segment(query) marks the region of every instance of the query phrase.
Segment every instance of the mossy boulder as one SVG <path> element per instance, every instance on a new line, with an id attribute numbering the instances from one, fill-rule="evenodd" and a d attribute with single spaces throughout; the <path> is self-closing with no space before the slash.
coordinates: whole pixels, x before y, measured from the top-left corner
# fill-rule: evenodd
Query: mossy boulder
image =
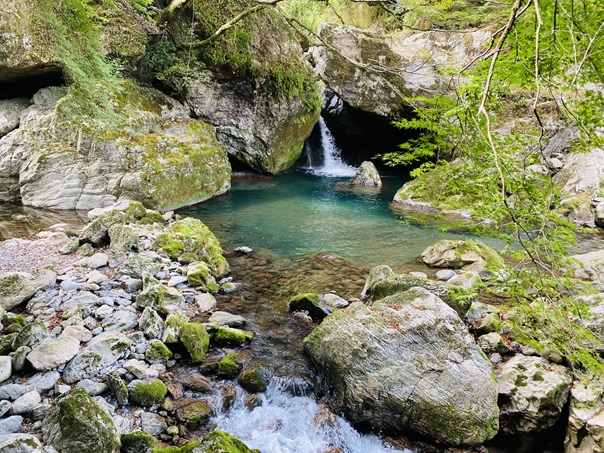
<path id="1" fill-rule="evenodd" d="M 219 430 L 215 430 L 204 437 L 200 444 L 201 451 L 208 453 L 260 453 L 260 451 L 256 449 L 252 450 L 240 440 L 226 432 Z"/>
<path id="2" fill-rule="evenodd" d="M 12 347 L 15 351 L 20 347 L 24 346 L 33 347 L 42 341 L 49 337 L 46 327 L 43 323 L 39 322 L 33 322 L 23 327 L 15 338 L 13 342 Z"/>
<path id="3" fill-rule="evenodd" d="M 206 355 L 209 345 L 210 337 L 203 324 L 190 322 L 185 324 L 180 328 L 179 337 L 180 341 L 185 347 L 189 353 L 193 362 L 201 362 Z"/>
<path id="4" fill-rule="evenodd" d="M 189 264 L 187 271 L 187 278 L 190 285 L 198 288 L 199 290 L 209 292 L 218 292 L 219 286 L 216 282 L 215 278 L 211 275 L 210 269 L 207 263 L 203 262 L 194 262 Z"/>
<path id="5" fill-rule="evenodd" d="M 214 412 L 211 406 L 205 401 L 198 400 L 200 401 L 185 402 L 177 409 L 176 414 L 179 421 L 189 429 L 193 429 L 198 426 L 205 423 L 210 419 Z"/>
<path id="6" fill-rule="evenodd" d="M 161 403 L 167 394 L 167 389 L 165 384 L 159 379 L 149 379 L 144 381 L 138 380 L 132 380 L 128 386 L 128 397 L 131 403 L 139 406 L 148 407 Z"/>
<path id="7" fill-rule="evenodd" d="M 221 326 L 217 328 L 213 335 L 213 341 L 218 344 L 222 344 L 239 345 L 252 341 L 254 337 L 253 333 L 239 329 Z"/>
<path id="8" fill-rule="evenodd" d="M 158 21 L 164 23 L 174 44 L 169 50 L 171 59 L 164 59 L 163 79 L 178 92 L 182 92 L 196 116 L 213 125 L 218 139 L 233 157 L 258 171 L 269 173 L 278 173 L 292 166 L 300 155 L 304 144 L 319 116 L 321 105 L 321 98 L 316 75 L 306 60 L 296 37 L 287 22 L 272 8 L 267 8 L 245 18 L 222 36 L 205 46 L 196 46 L 195 41 L 207 38 L 226 22 L 252 5 L 247 0 L 228 0 L 219 4 L 208 0 L 195 1 L 185 0 L 164 11 Z M 197 76 L 191 78 L 183 69 L 188 61 L 198 68 Z M 192 60 L 185 50 L 191 39 L 194 35 Z M 192 16 L 194 30 L 192 36 L 190 26 Z"/>
<path id="9" fill-rule="evenodd" d="M 111 210 L 107 212 L 91 221 L 82 231 L 79 237 L 80 244 L 88 243 L 96 247 L 107 244 L 109 241 L 109 229 L 116 225 L 123 225 L 126 221 L 126 215 L 123 211 L 117 210 Z"/>
<path id="10" fill-rule="evenodd" d="M 41 441 L 36 435 L 18 433 L 16 434 L 5 434 L 0 437 L 0 453 L 20 453 L 24 452 L 31 453 L 43 453 L 47 450 L 45 450 Z"/>
<path id="11" fill-rule="evenodd" d="M 125 260 L 117 269 L 117 274 L 133 278 L 142 279 L 145 273 L 152 275 L 160 271 L 161 269 L 161 264 L 153 261 L 151 259 L 137 255 L 132 255 Z"/>
<path id="12" fill-rule="evenodd" d="M 424 289 L 417 287 L 385 298 L 371 306 L 355 303 L 328 316 L 304 341 L 304 346 L 325 379 L 325 386 L 340 410 L 353 422 L 367 423 L 374 428 L 397 432 L 415 432 L 447 445 L 479 445 L 496 435 L 499 429 L 498 384 L 491 364 L 480 350 L 455 311 L 436 296 Z"/>
<path id="13" fill-rule="evenodd" d="M 289 312 L 300 311 L 306 311 L 314 319 L 322 320 L 332 311 L 327 307 L 322 307 L 318 295 L 314 293 L 301 293 L 291 298 L 289 302 Z"/>
<path id="14" fill-rule="evenodd" d="M 132 226 L 116 224 L 111 226 L 108 231 L 110 247 L 110 250 L 113 256 L 121 258 L 129 251 L 135 247 L 139 237 Z"/>
<path id="15" fill-rule="evenodd" d="M 364 291 L 364 295 L 371 303 L 400 292 L 406 291 L 414 287 L 418 287 L 423 288 L 436 295 L 444 302 L 456 311 L 462 320 L 468 311 L 476 294 L 474 290 L 462 287 L 455 286 L 440 282 L 435 282 L 425 278 L 405 274 L 397 275 L 393 271 L 388 272 L 385 268 L 391 269 L 386 266 L 378 266 L 380 277 L 376 278 L 377 273 L 372 276 L 371 272 L 365 286 Z"/>
<path id="16" fill-rule="evenodd" d="M 424 263 L 431 267 L 450 268 L 460 268 L 469 271 L 482 272 L 484 269 L 492 272 L 498 271 L 504 264 L 503 260 L 496 251 L 482 243 L 477 241 L 460 241 L 442 240 L 433 244 L 422 252 L 421 256 Z"/>
<path id="17" fill-rule="evenodd" d="M 80 453 L 84 451 L 103 453 L 119 453 L 121 443 L 119 433 L 112 419 L 106 411 L 82 389 L 73 389 L 55 399 L 44 420 L 42 428 L 46 442 L 64 453 Z"/>
<path id="18" fill-rule="evenodd" d="M 228 379 L 232 379 L 238 374 L 241 369 L 241 364 L 236 360 L 236 356 L 233 354 L 227 354 L 218 362 L 218 376 L 222 378 Z"/>
<path id="19" fill-rule="evenodd" d="M 130 433 L 121 434 L 121 448 L 120 453 L 151 453 L 156 439 L 150 434 L 143 431 L 134 431 Z"/>
<path id="20" fill-rule="evenodd" d="M 229 268 L 228 263 L 222 254 L 222 250 L 218 241 L 214 235 L 207 226 L 197 219 L 190 218 L 186 218 L 171 224 L 165 232 L 158 236 L 153 245 L 153 249 L 162 251 L 168 255 L 171 259 L 177 260 L 181 260 L 186 257 L 185 261 L 189 263 L 193 257 L 195 261 L 202 261 L 206 263 L 214 276 L 219 277 L 229 273 Z"/>
<path id="21" fill-rule="evenodd" d="M 0 355 L 7 355 L 13 351 L 12 346 L 13 343 L 18 334 L 19 333 L 10 333 L 10 334 L 3 336 L 0 340 Z"/>

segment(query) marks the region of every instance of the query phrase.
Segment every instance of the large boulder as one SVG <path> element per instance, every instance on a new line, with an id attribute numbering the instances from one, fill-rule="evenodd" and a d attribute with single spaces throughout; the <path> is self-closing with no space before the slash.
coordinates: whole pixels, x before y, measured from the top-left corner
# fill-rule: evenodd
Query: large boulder
<path id="1" fill-rule="evenodd" d="M 598 197 L 601 187 L 601 182 L 604 178 L 604 149 L 597 148 L 587 152 L 572 153 L 568 156 L 563 168 L 554 176 L 553 181 L 562 191 L 565 198 L 561 203 L 566 207 L 565 213 L 570 220 L 582 226 L 595 227 L 596 214 L 592 206 L 592 200 Z"/>
<path id="2" fill-rule="evenodd" d="M 130 117 L 136 127 L 99 133 L 75 116 L 65 115 L 59 107 L 65 94 L 64 90 L 56 88 L 43 88 L 33 98 L 33 104 L 22 115 L 20 128 L 0 140 L 0 201 L 19 201 L 28 206 L 62 209 L 89 209 L 111 205 L 119 199 L 131 199 L 143 202 L 147 207 L 167 210 L 196 203 L 225 192 L 230 189 L 230 168 L 224 148 L 218 143 L 211 127 L 200 120 L 191 120 L 185 107 L 156 90 L 128 86 L 120 96 L 121 113 Z"/>
<path id="3" fill-rule="evenodd" d="M 318 367 L 333 394 L 333 400 L 352 422 L 365 422 L 376 428 L 398 432 L 413 431 L 448 445 L 478 445 L 493 437 L 498 432 L 498 384 L 491 365 L 478 348 L 457 314 L 438 297 L 421 288 L 413 288 L 408 291 L 387 297 L 370 307 L 359 303 L 329 315 L 304 341 L 304 347 Z"/>
<path id="4" fill-rule="evenodd" d="M 429 266 L 443 268 L 458 268 L 470 271 L 481 272 L 485 269 L 495 271 L 504 265 L 503 259 L 498 255 L 496 251 L 482 243 L 477 241 L 462 241 L 442 240 L 433 244 L 424 250 L 421 255 L 423 262 Z"/>
<path id="5" fill-rule="evenodd" d="M 347 25 L 321 24 L 319 28 L 319 35 L 329 46 L 313 47 L 313 56 L 317 72 L 329 88 L 350 105 L 364 111 L 388 117 L 396 116 L 404 106 L 404 99 L 408 97 L 421 96 L 430 96 L 445 89 L 450 80 L 440 69 L 465 66 L 484 51 L 483 45 L 489 42 L 491 35 L 489 31 L 478 30 L 470 33 L 450 31 L 446 33 L 434 32 L 406 33 L 393 37 L 387 37 L 377 33 Z M 387 72 L 382 68 L 391 68 Z"/>
<path id="6" fill-rule="evenodd" d="M 173 59 L 163 71 L 171 75 L 165 80 L 179 91 L 196 116 L 213 125 L 218 139 L 232 156 L 258 171 L 270 173 L 278 173 L 290 167 L 300 155 L 304 144 L 319 116 L 321 103 L 316 77 L 307 61 L 291 29 L 281 16 L 269 8 L 251 15 L 239 22 L 236 28 L 210 43 L 202 45 L 197 41 L 207 38 L 230 19 L 256 3 L 246 0 L 230 0 L 218 3 L 210 0 L 188 0 L 175 3 L 161 15 L 160 22 L 164 22 L 175 44 L 172 54 Z M 194 66 L 196 61 L 203 62 L 198 73 L 192 76 L 182 72 L 182 68 Z"/>
<path id="7" fill-rule="evenodd" d="M 580 276 L 589 278 L 600 283 L 604 283 L 604 250 L 599 250 L 573 256 L 580 264 L 581 268 L 579 272 Z"/>
<path id="8" fill-rule="evenodd" d="M 572 379 L 568 369 L 560 365 L 553 364 L 540 357 L 530 357 L 518 355 L 501 365 L 497 373 L 500 384 L 500 420 L 502 430 L 509 434 L 527 433 L 541 431 L 554 425 L 559 418 L 568 399 Z"/>
<path id="9" fill-rule="evenodd" d="M 364 161 L 358 168 L 356 173 L 355 178 L 352 183 L 354 185 L 370 187 L 381 187 L 382 183 L 381 178 L 375 166 L 372 162 L 368 161 Z"/>
<path id="10" fill-rule="evenodd" d="M 120 449 L 120 436 L 117 428 L 111 417 L 102 406 L 90 397 L 85 390 L 79 388 L 71 390 L 57 398 L 53 403 L 44 420 L 42 428 L 46 442 L 64 453 L 79 453 L 87 451 L 98 453 L 118 453 Z"/>

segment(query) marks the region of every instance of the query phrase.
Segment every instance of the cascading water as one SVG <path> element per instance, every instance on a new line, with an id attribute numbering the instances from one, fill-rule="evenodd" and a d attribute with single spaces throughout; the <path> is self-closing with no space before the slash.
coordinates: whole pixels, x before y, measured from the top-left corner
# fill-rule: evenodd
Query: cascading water
<path id="1" fill-rule="evenodd" d="M 346 164 L 342 161 L 340 148 L 336 145 L 335 140 L 322 117 L 320 117 L 318 123 L 319 133 L 320 131 L 319 156 L 312 152 L 313 150 L 307 148 L 306 153 L 307 163 L 304 168 L 313 174 L 322 176 L 333 177 L 353 177 L 356 173 L 356 168 Z"/>
<path id="2" fill-rule="evenodd" d="M 316 402 L 314 398 L 307 396 L 293 396 L 283 389 L 278 380 L 274 380 L 262 397 L 262 405 L 250 411 L 246 408 L 243 399 L 243 390 L 239 394 L 233 408 L 227 413 L 222 414 L 213 419 L 218 428 L 230 433 L 241 439 L 251 448 L 257 448 L 263 453 L 314 453 L 326 451 L 334 446 L 344 452 L 355 453 L 373 453 L 412 452 L 408 450 L 399 450 L 386 446 L 377 436 L 360 434 L 344 419 L 335 415 Z"/>

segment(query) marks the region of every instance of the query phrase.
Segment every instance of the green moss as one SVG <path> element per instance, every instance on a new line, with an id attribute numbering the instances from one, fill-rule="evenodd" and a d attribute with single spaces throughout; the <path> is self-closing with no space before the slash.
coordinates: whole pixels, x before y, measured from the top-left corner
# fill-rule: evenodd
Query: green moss
<path id="1" fill-rule="evenodd" d="M 193 362 L 201 362 L 206 355 L 209 345 L 209 335 L 202 323 L 185 323 L 180 329 L 179 338 L 191 356 Z"/>
<path id="2" fill-rule="evenodd" d="M 181 327 L 187 323 L 188 319 L 182 314 L 178 312 L 171 312 L 166 318 L 163 339 L 164 342 L 169 343 L 174 343 L 178 340 Z"/>
<path id="3" fill-rule="evenodd" d="M 251 332 L 249 332 L 239 329 L 227 327 L 219 327 L 214 335 L 214 341 L 219 344 L 242 344 L 248 341 L 252 341 L 254 336 Z"/>
<path id="4" fill-rule="evenodd" d="M 0 355 L 7 355 L 11 352 L 13 351 L 12 346 L 13 342 L 17 336 L 19 334 L 15 332 L 4 336 L 0 340 Z"/>
<path id="5" fill-rule="evenodd" d="M 133 223 L 137 221 L 142 219 L 147 213 L 146 209 L 141 202 L 135 201 L 137 202 L 132 202 L 124 212 L 125 216 L 125 223 Z"/>
<path id="6" fill-rule="evenodd" d="M 533 376 L 532 379 L 535 381 L 543 381 L 544 379 L 543 372 L 541 371 L 536 371 Z"/>
<path id="7" fill-rule="evenodd" d="M 24 315 L 7 312 L 2 318 L 2 324 L 6 327 L 16 324 L 22 327 L 26 325 L 27 322 Z"/>
<path id="8" fill-rule="evenodd" d="M 120 453 L 150 453 L 154 445 L 155 439 L 152 435 L 143 431 L 135 431 L 133 432 L 121 435 L 121 446 Z"/>
<path id="9" fill-rule="evenodd" d="M 139 381 L 130 387 L 129 396 L 130 401 L 134 404 L 146 407 L 161 403 L 167 394 L 167 389 L 164 383 L 158 379 L 153 379 L 146 381 Z"/>
<path id="10" fill-rule="evenodd" d="M 177 417 L 187 428 L 192 429 L 207 422 L 213 414 L 213 411 L 210 405 L 204 401 L 195 401 L 182 407 L 177 410 Z"/>
<path id="11" fill-rule="evenodd" d="M 150 210 L 146 213 L 146 214 L 139 222 L 139 223 L 144 224 L 152 224 L 156 223 L 163 224 L 165 223 L 165 219 L 162 214 L 156 211 Z"/>
<path id="12" fill-rule="evenodd" d="M 222 358 L 218 364 L 218 377 L 229 379 L 235 377 L 241 368 L 241 365 L 238 363 L 234 354 L 228 354 Z"/>
<path id="13" fill-rule="evenodd" d="M 163 361 L 167 360 L 171 358 L 173 354 L 171 350 L 162 342 L 158 340 L 150 342 L 145 353 L 145 357 L 148 361 L 152 362 L 159 361 Z"/>
<path id="14" fill-rule="evenodd" d="M 246 369 L 239 375 L 237 380 L 240 385 L 246 390 L 252 393 L 262 392 L 266 391 L 267 383 L 262 376 L 260 369 L 256 365 Z"/>
<path id="15" fill-rule="evenodd" d="M 209 453 L 249 453 L 260 452 L 257 450 L 250 450 L 242 441 L 231 435 L 221 430 L 215 430 L 203 438 L 201 442 L 201 446 L 204 452 Z"/>
<path id="16" fill-rule="evenodd" d="M 194 449 L 200 445 L 200 442 L 196 441 L 197 442 L 191 442 L 181 447 L 172 446 L 164 448 L 154 449 L 152 453 L 191 453 Z"/>

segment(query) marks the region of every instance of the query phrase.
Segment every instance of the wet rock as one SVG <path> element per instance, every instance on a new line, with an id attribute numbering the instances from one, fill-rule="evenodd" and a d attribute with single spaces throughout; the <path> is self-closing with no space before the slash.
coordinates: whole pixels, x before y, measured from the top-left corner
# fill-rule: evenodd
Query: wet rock
<path id="1" fill-rule="evenodd" d="M 120 449 L 120 437 L 114 422 L 104 409 L 82 389 L 74 389 L 58 397 L 53 404 L 44 420 L 42 428 L 47 442 L 64 453 L 80 453 L 87 451 L 98 453 L 118 453 Z"/>
<path id="2" fill-rule="evenodd" d="M 223 387 L 222 392 L 222 410 L 225 411 L 229 410 L 235 402 L 236 398 L 236 390 L 235 386 L 231 384 L 228 384 Z"/>
<path id="3" fill-rule="evenodd" d="M 220 327 L 213 333 L 213 340 L 216 344 L 223 345 L 240 345 L 253 340 L 254 335 L 250 332 L 239 329 L 232 328 L 228 327 Z"/>
<path id="4" fill-rule="evenodd" d="M 214 384 L 213 381 L 197 373 L 193 373 L 185 377 L 181 381 L 183 386 L 190 390 L 197 392 L 204 393 L 211 393 L 214 388 Z"/>
<path id="5" fill-rule="evenodd" d="M 193 429 L 200 425 L 207 423 L 213 414 L 213 411 L 210 405 L 205 401 L 197 400 L 199 401 L 186 401 L 177 409 L 176 414 L 178 420 L 189 429 Z"/>
<path id="6" fill-rule="evenodd" d="M 330 310 L 321 306 L 318 295 L 313 293 L 301 293 L 291 298 L 289 302 L 289 308 L 290 312 L 301 311 L 307 312 L 313 319 L 322 320 L 330 313 Z"/>
<path id="7" fill-rule="evenodd" d="M 12 405 L 12 414 L 18 415 L 25 414 L 30 412 L 41 402 L 41 398 L 40 394 L 36 391 L 31 391 L 26 393 L 14 401 Z"/>
<path id="8" fill-rule="evenodd" d="M 241 316 L 225 312 L 220 311 L 216 311 L 210 316 L 209 321 L 211 323 L 217 323 L 222 326 L 234 327 L 235 328 L 240 328 L 244 327 L 246 323 L 246 319 Z"/>
<path id="9" fill-rule="evenodd" d="M 44 269 L 33 275 L 28 273 L 20 272 L 10 273 L 0 276 L 0 308 L 6 310 L 10 310 L 29 300 L 40 290 L 48 288 L 55 283 L 56 275 L 52 270 Z"/>
<path id="10" fill-rule="evenodd" d="M 236 358 L 234 354 L 228 354 L 219 361 L 218 366 L 218 377 L 226 379 L 231 379 L 237 376 L 237 375 L 241 369 L 241 364 L 237 362 Z"/>
<path id="11" fill-rule="evenodd" d="M 121 448 L 120 453 L 151 453 L 155 442 L 155 439 L 151 433 L 138 431 L 134 431 L 134 432 L 121 435 Z"/>
<path id="12" fill-rule="evenodd" d="M 167 427 L 167 423 L 163 417 L 157 414 L 149 412 L 143 412 L 141 415 L 141 426 L 143 431 L 150 434 L 154 436 L 161 434 L 166 431 Z"/>
<path id="13" fill-rule="evenodd" d="M 352 185 L 355 185 L 369 187 L 382 187 L 382 182 L 379 174 L 375 166 L 372 162 L 368 161 L 364 161 L 357 170 L 354 180 L 352 181 Z"/>
<path id="14" fill-rule="evenodd" d="M 241 387 L 251 393 L 258 393 L 266 391 L 268 384 L 268 376 L 262 366 L 258 365 L 253 365 L 245 368 L 240 374 L 236 380 Z"/>
<path id="15" fill-rule="evenodd" d="M 263 405 L 263 401 L 261 397 L 259 395 L 255 394 L 249 394 L 251 395 L 246 395 L 243 402 L 245 406 L 250 412 L 254 410 L 256 407 L 260 407 Z"/>
<path id="16" fill-rule="evenodd" d="M 375 267 L 371 269 L 367 278 L 363 289 L 361 295 L 362 298 L 365 299 L 369 298 L 371 289 L 375 284 L 383 280 L 389 279 L 397 276 L 390 267 L 385 265 L 381 265 Z"/>
<path id="17" fill-rule="evenodd" d="M 491 365 L 478 348 L 457 314 L 435 295 L 420 287 L 382 299 L 370 307 L 360 304 L 354 304 L 327 317 L 304 341 L 305 349 L 320 369 L 345 414 L 352 422 L 363 421 L 376 428 L 400 432 L 415 431 L 447 445 L 478 445 L 494 436 L 498 432 L 497 384 Z"/>
<path id="18" fill-rule="evenodd" d="M 559 418 L 563 408 L 569 397 L 570 385 L 572 381 L 569 370 L 562 366 L 551 363 L 539 357 L 528 357 L 521 355 L 517 355 L 502 365 L 497 372 L 500 384 L 500 418 L 502 431 L 509 434 L 525 433 L 541 431 L 554 425 Z"/>
<path id="19" fill-rule="evenodd" d="M 330 293 L 319 295 L 320 303 L 322 305 L 328 307 L 332 309 L 341 309 L 347 307 L 349 304 L 349 302 L 336 294 Z"/>
<path id="20" fill-rule="evenodd" d="M 60 337 L 56 339 L 48 339 L 44 341 L 37 346 L 28 354 L 27 359 L 36 370 L 43 371 L 51 369 L 66 363 L 72 359 L 80 351 L 80 342 L 74 337 L 66 336 L 68 337 Z"/>

